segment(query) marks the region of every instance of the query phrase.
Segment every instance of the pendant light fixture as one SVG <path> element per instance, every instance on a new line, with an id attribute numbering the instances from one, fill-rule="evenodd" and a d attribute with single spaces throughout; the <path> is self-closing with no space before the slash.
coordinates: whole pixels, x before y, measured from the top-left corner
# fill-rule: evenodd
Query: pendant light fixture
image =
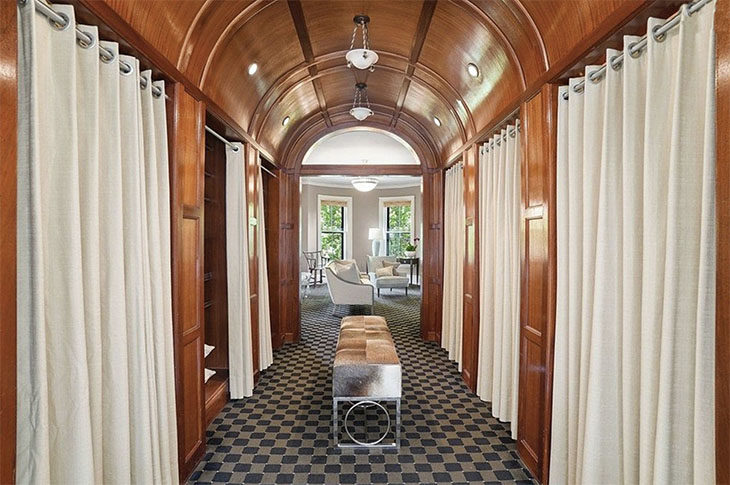
<path id="1" fill-rule="evenodd" d="M 368 24 L 370 20 L 369 16 L 365 15 L 356 15 L 353 20 L 355 24 L 350 49 L 345 56 L 346 58 L 348 67 L 354 67 L 362 70 L 367 69 L 374 70 L 373 66 L 378 60 L 378 54 L 370 49 L 368 33 Z M 355 48 L 355 41 L 358 29 L 362 29 L 362 48 Z"/>
<path id="2" fill-rule="evenodd" d="M 366 83 L 359 82 L 355 84 L 356 90 L 352 108 L 349 113 L 360 122 L 364 120 L 373 114 L 373 112 L 370 108 L 369 98 L 367 92 L 367 87 Z"/>

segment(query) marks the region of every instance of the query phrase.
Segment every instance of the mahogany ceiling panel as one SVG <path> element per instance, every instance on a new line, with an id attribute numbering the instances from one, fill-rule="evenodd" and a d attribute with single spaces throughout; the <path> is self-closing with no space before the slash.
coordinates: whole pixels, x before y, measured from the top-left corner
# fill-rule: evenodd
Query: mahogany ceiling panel
<path id="1" fill-rule="evenodd" d="M 603 23 L 618 11 L 630 8 L 637 8 L 644 4 L 644 0 L 522 0 L 525 9 L 534 21 L 544 40 L 549 61 L 552 65 L 568 51 L 578 45 Z"/>
<path id="2" fill-rule="evenodd" d="M 231 34 L 212 59 L 202 86 L 205 92 L 245 129 L 249 131 L 249 121 L 259 101 L 281 75 L 303 63 L 304 59 L 289 11 L 285 2 L 277 2 L 262 10 L 237 31 Z M 300 89 L 288 96 L 290 104 L 292 99 L 301 99 L 304 92 L 310 93 L 305 89 Z M 249 75 L 247 71 L 250 64 L 256 62 L 259 68 L 254 75 Z M 273 106 L 274 111 L 283 107 Z M 279 101 L 286 103 L 286 99 Z"/>
<path id="3" fill-rule="evenodd" d="M 268 113 L 267 117 L 263 120 L 258 140 L 263 145 L 274 152 L 278 152 L 285 137 L 296 129 L 303 120 L 320 112 L 317 98 L 312 82 L 302 84 L 296 89 L 291 91 L 278 102 Z M 285 127 L 282 123 L 287 116 L 291 119 Z"/>
<path id="4" fill-rule="evenodd" d="M 327 106 L 332 107 L 344 104 L 351 105 L 354 99 L 356 82 L 366 82 L 368 87 L 368 96 L 371 103 L 394 106 L 404 77 L 403 72 L 387 71 L 379 67 L 373 72 L 363 72 L 342 67 L 322 72 L 321 80 Z"/>
<path id="5" fill-rule="evenodd" d="M 221 2 L 206 2 L 189 28 L 184 43 L 176 60 L 176 64 L 179 70 L 184 73 L 198 85 L 209 59 L 228 32 L 237 30 L 259 11 L 270 3 L 262 0 L 229 0 Z"/>
<path id="6" fill-rule="evenodd" d="M 104 0 L 108 5 L 133 28 L 172 63 L 176 64 L 179 53 L 184 41 L 188 28 L 193 22 L 198 12 L 206 2 L 206 0 L 187 0 L 182 3 L 178 0 Z"/>
<path id="7" fill-rule="evenodd" d="M 521 93 L 523 85 L 522 71 L 508 45 L 506 47 L 496 31 L 461 7 L 450 1 L 441 1 L 437 5 L 419 62 L 438 74 L 462 96 L 467 106 L 473 112 L 475 124 L 480 127 L 491 121 L 494 103 L 502 104 L 504 99 L 512 99 Z M 467 68 L 468 63 L 473 63 L 479 68 L 480 74 L 475 78 L 468 75 Z M 421 76 L 417 67 L 416 74 Z"/>
<path id="8" fill-rule="evenodd" d="M 446 147 L 451 146 L 450 140 L 454 140 L 458 146 L 465 141 L 462 137 L 457 119 L 452 113 L 447 105 L 440 101 L 432 92 L 420 85 L 412 82 L 409 89 L 403 105 L 403 110 L 419 122 L 425 132 L 429 133 L 435 144 L 439 154 L 443 154 Z M 435 124 L 433 117 L 439 118 L 441 123 L 440 127 Z"/>
<path id="9" fill-rule="evenodd" d="M 355 0 L 351 1 L 305 0 L 302 4 L 311 40 L 314 57 L 333 52 L 347 51 L 350 47 L 354 26 L 353 17 L 358 14 L 368 15 L 371 20 L 368 27 L 371 47 L 375 51 L 384 50 L 408 57 L 415 33 L 422 2 L 415 0 Z M 362 36 L 359 30 L 355 43 L 356 47 L 362 47 Z M 342 61 L 346 63 L 343 53 Z"/>

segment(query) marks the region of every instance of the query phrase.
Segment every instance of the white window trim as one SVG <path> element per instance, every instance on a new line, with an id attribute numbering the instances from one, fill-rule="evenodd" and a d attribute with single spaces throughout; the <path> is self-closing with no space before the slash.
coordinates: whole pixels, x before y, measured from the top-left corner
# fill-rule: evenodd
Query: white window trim
<path id="1" fill-rule="evenodd" d="M 346 207 L 344 225 L 344 259 L 352 259 L 353 250 L 352 233 L 352 197 L 346 196 L 333 196 L 321 194 L 318 194 L 317 213 L 317 249 L 321 252 L 321 209 L 323 200 L 332 200 L 341 201 L 346 203 Z"/>
<path id="2" fill-rule="evenodd" d="M 411 195 L 409 196 L 405 195 L 403 196 L 379 197 L 379 224 L 382 231 L 383 237 L 381 244 L 381 255 L 386 255 L 387 249 L 387 233 L 385 211 L 385 202 L 400 201 L 409 201 L 411 208 L 411 232 L 410 243 L 413 244 L 415 234 L 415 213 L 416 209 L 415 204 L 415 196 Z"/>

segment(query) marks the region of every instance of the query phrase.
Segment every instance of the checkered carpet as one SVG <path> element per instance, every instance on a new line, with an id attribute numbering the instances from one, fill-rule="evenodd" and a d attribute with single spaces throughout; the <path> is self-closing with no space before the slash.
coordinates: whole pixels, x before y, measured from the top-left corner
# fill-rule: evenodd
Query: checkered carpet
<path id="1" fill-rule="evenodd" d="M 242 483 L 352 484 L 357 483 L 532 483 L 529 474 L 518 457 L 506 427 L 491 416 L 489 405 L 470 393 L 461 378 L 456 365 L 437 344 L 423 342 L 419 335 L 420 293 L 412 287 L 407 298 L 401 289 L 387 290 L 375 301 L 374 313 L 385 317 L 389 324 L 403 368 L 402 445 L 400 450 L 340 450 L 332 448 L 331 364 L 336 345 L 339 319 L 346 314 L 362 312 L 360 308 L 339 307 L 336 317 L 325 286 L 318 286 L 302 302 L 302 342 L 286 345 L 275 353 L 275 363 L 264 372 L 251 398 L 228 403 L 207 431 L 207 452 L 191 478 L 191 483 L 229 482 Z M 356 438 L 377 436 L 385 427 L 384 418 L 379 419 L 373 408 L 357 414 L 351 425 Z M 368 414 L 368 426 L 359 426 Z"/>

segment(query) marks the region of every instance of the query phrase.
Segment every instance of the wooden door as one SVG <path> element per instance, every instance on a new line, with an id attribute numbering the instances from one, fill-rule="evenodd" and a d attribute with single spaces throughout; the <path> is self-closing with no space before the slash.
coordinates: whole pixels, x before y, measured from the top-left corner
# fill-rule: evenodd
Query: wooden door
<path id="1" fill-rule="evenodd" d="M 553 346 L 554 340 L 556 274 L 555 178 L 556 160 L 556 125 L 557 86 L 547 84 L 538 94 L 523 105 L 521 110 L 522 128 L 522 191 L 520 351 L 518 453 L 536 478 L 543 483 L 547 481 L 552 403 Z"/>
<path id="2" fill-rule="evenodd" d="M 279 212 L 278 208 L 279 198 L 279 183 L 278 178 L 264 172 L 263 177 L 264 215 L 264 225 L 266 246 L 268 287 L 269 291 L 272 347 L 276 349 L 281 347 L 283 343 L 280 325 L 279 310 L 279 245 L 278 241 L 279 235 Z M 280 170 L 273 170 L 275 174 Z"/>
<path id="3" fill-rule="evenodd" d="M 479 271 L 478 252 L 479 238 L 478 215 L 478 147 L 475 145 L 466 150 L 463 155 L 464 167 L 463 171 L 464 183 L 464 198 L 466 219 L 465 224 L 465 244 L 463 278 L 463 322 L 462 345 L 462 376 L 472 392 L 476 393 L 479 337 Z"/>
<path id="4" fill-rule="evenodd" d="M 423 189 L 423 219 L 422 262 L 423 268 L 422 272 L 421 339 L 441 343 L 442 315 L 443 253 L 444 239 L 443 228 L 444 206 L 444 171 L 425 172 L 422 177 Z"/>
<path id="5" fill-rule="evenodd" d="M 202 456 L 205 449 L 203 355 L 204 334 L 203 283 L 203 214 L 205 146 L 204 135 L 205 108 L 203 103 L 196 100 L 187 93 L 179 82 L 169 89 L 168 115 L 170 158 L 173 306 L 173 329 L 175 353 L 175 368 L 180 478 L 183 482 L 194 468 Z"/>

